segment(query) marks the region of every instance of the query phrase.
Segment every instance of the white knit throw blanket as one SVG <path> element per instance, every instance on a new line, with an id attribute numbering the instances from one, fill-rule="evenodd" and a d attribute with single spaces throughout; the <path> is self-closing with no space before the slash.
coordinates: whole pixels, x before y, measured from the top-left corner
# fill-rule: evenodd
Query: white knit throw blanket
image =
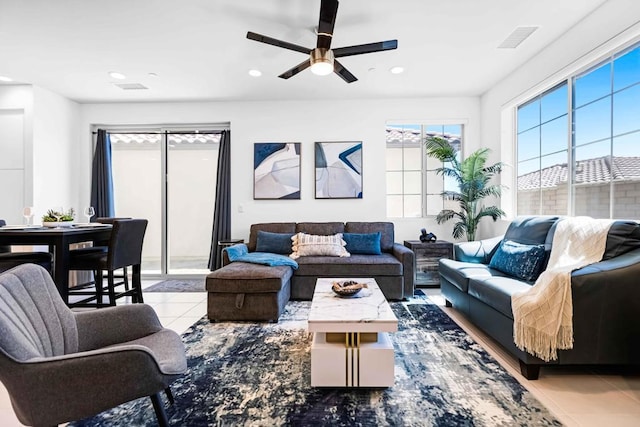
<path id="1" fill-rule="evenodd" d="M 573 326 L 572 317 L 573 313 L 571 293 L 571 272 L 590 264 L 600 261 L 604 253 L 608 231 L 612 223 L 612 220 L 600 220 L 587 217 L 574 217 L 561 220 L 558 224 L 554 236 L 548 267 L 538 278 L 535 283 L 529 290 L 512 295 L 512 309 L 514 317 L 514 341 L 517 347 L 545 361 L 556 360 L 558 349 L 569 349 L 573 347 Z"/>

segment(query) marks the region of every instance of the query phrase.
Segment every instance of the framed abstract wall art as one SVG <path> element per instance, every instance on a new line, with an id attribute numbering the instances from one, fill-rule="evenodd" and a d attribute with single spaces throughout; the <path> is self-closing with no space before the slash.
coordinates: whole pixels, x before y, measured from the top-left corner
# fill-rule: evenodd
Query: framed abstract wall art
<path id="1" fill-rule="evenodd" d="M 300 199 L 300 157 L 301 143 L 254 143 L 254 199 Z"/>
<path id="2" fill-rule="evenodd" d="M 331 199 L 362 198 L 362 142 L 315 142 L 315 199 Z"/>

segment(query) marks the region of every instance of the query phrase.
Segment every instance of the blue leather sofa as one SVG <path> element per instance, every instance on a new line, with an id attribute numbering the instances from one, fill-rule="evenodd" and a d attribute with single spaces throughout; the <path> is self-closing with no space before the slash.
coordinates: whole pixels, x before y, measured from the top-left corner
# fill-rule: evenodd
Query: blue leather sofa
<path id="1" fill-rule="evenodd" d="M 574 349 L 558 351 L 558 360 L 547 362 L 518 349 L 513 342 L 513 315 L 511 305 L 511 295 L 527 289 L 533 284 L 510 276 L 489 266 L 491 260 L 503 239 L 529 245 L 544 244 L 546 251 L 546 263 L 552 246 L 555 226 L 562 217 L 552 216 L 517 217 L 509 226 L 504 236 L 479 241 L 460 243 L 454 246 L 454 260 L 441 260 L 439 266 L 442 293 L 448 306 L 457 309 L 519 360 L 521 373 L 528 379 L 537 379 L 541 366 L 554 365 L 591 365 L 595 364 L 640 365 L 640 225 L 634 221 L 615 221 L 608 232 L 605 252 L 601 261 L 572 272 L 571 287 L 573 306 Z"/>

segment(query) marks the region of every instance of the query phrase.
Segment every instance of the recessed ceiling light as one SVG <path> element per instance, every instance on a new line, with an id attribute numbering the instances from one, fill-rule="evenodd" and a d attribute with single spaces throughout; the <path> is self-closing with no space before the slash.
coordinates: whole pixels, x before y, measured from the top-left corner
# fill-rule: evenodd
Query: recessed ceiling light
<path id="1" fill-rule="evenodd" d="M 260 71 L 256 69 L 252 69 L 248 72 L 250 76 L 255 77 L 260 77 L 262 75 L 261 71 Z"/>
<path id="2" fill-rule="evenodd" d="M 404 68 L 399 66 L 395 66 L 391 68 L 390 71 L 393 74 L 399 74 L 403 72 L 404 70 Z"/>
<path id="3" fill-rule="evenodd" d="M 13 81 L 11 78 L 3 76 L 0 76 L 0 81 L 7 82 L 9 82 Z"/>
<path id="4" fill-rule="evenodd" d="M 149 75 L 147 76 L 152 77 L 158 77 L 158 74 L 151 72 L 147 74 Z"/>
<path id="5" fill-rule="evenodd" d="M 108 73 L 111 78 L 118 79 L 124 79 L 127 77 L 123 74 L 118 72 L 113 71 Z"/>

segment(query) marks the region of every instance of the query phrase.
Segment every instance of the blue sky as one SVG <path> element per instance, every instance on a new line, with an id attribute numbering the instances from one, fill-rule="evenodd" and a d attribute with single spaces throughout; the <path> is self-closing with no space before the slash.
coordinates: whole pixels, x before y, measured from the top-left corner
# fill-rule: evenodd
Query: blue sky
<path id="1" fill-rule="evenodd" d="M 613 61 L 609 61 L 576 77 L 573 81 L 573 91 L 575 159 L 580 160 L 605 156 L 612 154 L 616 156 L 640 156 L 640 46 L 618 55 Z M 535 100 L 518 108 L 518 174 L 522 175 L 537 169 L 566 162 L 569 123 L 568 118 L 568 85 L 564 83 Z"/>

